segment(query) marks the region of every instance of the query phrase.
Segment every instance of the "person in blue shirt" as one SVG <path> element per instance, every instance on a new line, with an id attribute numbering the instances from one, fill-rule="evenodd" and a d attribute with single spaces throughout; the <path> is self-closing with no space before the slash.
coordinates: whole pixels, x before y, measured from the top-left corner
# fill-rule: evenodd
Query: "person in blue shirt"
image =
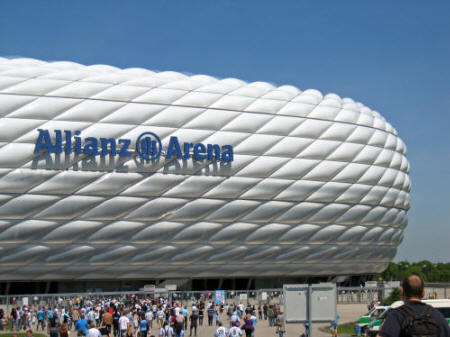
<path id="1" fill-rule="evenodd" d="M 41 307 L 39 306 L 38 310 L 36 314 L 37 318 L 37 325 L 36 330 L 40 329 L 39 328 L 40 325 L 43 331 L 45 328 L 45 322 L 44 317 L 45 319 L 45 314 Z"/>
<path id="2" fill-rule="evenodd" d="M 208 311 L 208 325 L 211 326 L 213 325 L 213 319 L 215 311 L 214 305 L 212 305 L 208 308 L 207 313 Z"/>
<path id="3" fill-rule="evenodd" d="M 185 305 L 181 310 L 181 312 L 184 318 L 184 330 L 188 329 L 187 328 L 188 318 L 188 314 L 189 314 L 187 309 Z"/>
<path id="4" fill-rule="evenodd" d="M 85 336 L 87 335 L 87 331 L 88 323 L 84 317 L 85 316 L 81 316 L 81 317 L 75 324 L 75 326 L 79 336 Z"/>
<path id="5" fill-rule="evenodd" d="M 51 320 L 53 317 L 53 312 L 50 307 L 46 310 L 45 314 L 46 312 L 46 316 L 48 320 Z"/>
<path id="6" fill-rule="evenodd" d="M 140 337 L 146 337 L 147 335 L 148 327 L 148 323 L 146 319 L 145 320 L 145 315 L 142 315 L 141 318 L 140 322 L 139 320 L 139 325 Z"/>

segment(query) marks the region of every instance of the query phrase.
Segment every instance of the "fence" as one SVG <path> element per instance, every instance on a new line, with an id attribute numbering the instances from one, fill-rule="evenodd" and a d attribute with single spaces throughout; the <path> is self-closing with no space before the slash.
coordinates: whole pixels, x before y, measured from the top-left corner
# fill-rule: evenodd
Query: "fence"
<path id="1" fill-rule="evenodd" d="M 69 306 L 69 301 L 74 302 L 77 297 L 84 298 L 88 298 L 93 297 L 103 299 L 113 299 L 124 300 L 129 296 L 134 295 L 140 298 L 160 296 L 178 301 L 183 305 L 188 305 L 193 301 L 201 300 L 215 302 L 215 290 L 205 291 L 174 291 L 162 289 L 158 289 L 155 291 L 137 291 L 115 292 L 75 293 L 44 294 L 14 295 L 0 296 L 0 306 L 9 311 L 11 306 L 20 306 L 24 305 L 41 306 L 48 306 L 61 308 Z M 366 304 L 372 301 L 380 301 L 387 296 L 392 288 L 377 287 L 373 288 L 351 287 L 337 287 L 337 300 L 338 304 Z M 225 301 L 229 302 L 257 304 L 269 302 L 275 304 L 281 304 L 283 301 L 283 294 L 282 289 L 261 289 L 257 290 L 246 290 L 224 291 Z M 427 298 L 446 298 L 450 293 L 450 284 L 431 284 L 426 286 L 426 290 Z"/>

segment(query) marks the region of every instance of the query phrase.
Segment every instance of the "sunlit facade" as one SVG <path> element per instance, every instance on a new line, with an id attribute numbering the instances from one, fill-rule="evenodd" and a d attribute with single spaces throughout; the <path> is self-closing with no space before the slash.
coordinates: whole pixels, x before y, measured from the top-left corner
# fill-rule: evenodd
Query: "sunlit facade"
<path id="1" fill-rule="evenodd" d="M 246 277 L 349 275 L 381 272 L 394 257 L 408 220 L 410 182 L 406 148 L 396 131 L 379 113 L 351 99 L 329 94 L 324 96 L 317 90 L 300 90 L 292 86 L 276 86 L 262 82 L 249 83 L 236 79 L 219 79 L 202 75 L 190 76 L 175 72 L 154 72 L 139 68 L 121 69 L 104 65 L 85 66 L 69 62 L 46 62 L 30 59 L 0 59 L 0 270 L 3 280 L 108 280 Z"/>

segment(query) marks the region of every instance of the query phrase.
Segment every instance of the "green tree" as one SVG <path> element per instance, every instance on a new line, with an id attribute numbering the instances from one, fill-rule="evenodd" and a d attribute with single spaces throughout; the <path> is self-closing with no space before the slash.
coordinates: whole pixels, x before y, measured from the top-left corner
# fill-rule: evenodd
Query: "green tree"
<path id="1" fill-rule="evenodd" d="M 400 288 L 397 288 L 397 287 L 393 289 L 391 293 L 387 298 L 382 301 L 384 303 L 392 304 L 393 302 L 398 301 L 402 299 L 401 292 Z"/>
<path id="2" fill-rule="evenodd" d="M 411 263 L 407 261 L 403 261 L 396 263 L 389 263 L 385 271 L 380 274 L 383 281 L 401 280 L 405 277 L 412 274 L 416 274 L 423 278 L 424 282 L 450 282 L 450 263 L 433 263 L 427 260 Z"/>

